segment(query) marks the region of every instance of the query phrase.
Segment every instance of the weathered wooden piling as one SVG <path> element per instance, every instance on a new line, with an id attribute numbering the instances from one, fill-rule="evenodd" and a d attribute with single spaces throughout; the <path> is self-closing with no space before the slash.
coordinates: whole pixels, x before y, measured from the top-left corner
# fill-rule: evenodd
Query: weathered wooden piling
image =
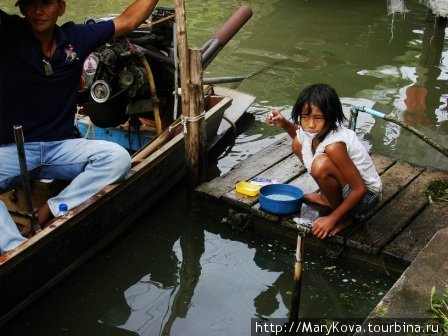
<path id="1" fill-rule="evenodd" d="M 187 171 L 187 176 L 189 188 L 191 190 L 204 180 L 206 175 L 207 155 L 205 121 L 204 96 L 202 82 L 202 53 L 198 50 L 190 50 L 188 47 L 186 21 L 185 8 L 185 4 L 183 0 L 175 0 L 175 11 L 178 46 L 179 64 L 181 87 L 181 95 L 182 117 L 184 121 L 185 143 L 185 147 Z"/>
<path id="2" fill-rule="evenodd" d="M 189 96 L 190 101 L 189 108 L 189 115 L 190 121 L 187 125 L 188 129 L 186 140 L 186 148 L 189 178 L 189 184 L 192 190 L 200 183 L 204 181 L 207 175 L 206 166 L 207 168 L 207 139 L 205 123 L 204 93 L 203 89 L 202 72 L 202 54 L 200 50 L 190 50 L 190 73 Z"/>
<path id="3" fill-rule="evenodd" d="M 246 6 L 241 6 L 204 45 L 200 50 L 192 50 L 188 49 L 185 8 L 184 0 L 175 0 L 176 34 L 178 43 L 179 65 L 181 80 L 182 119 L 186 133 L 185 139 L 188 183 L 191 191 L 202 181 L 204 181 L 207 175 L 206 169 L 207 149 L 206 138 L 202 72 L 218 53 L 226 44 L 252 16 L 252 11 L 250 7 Z"/>

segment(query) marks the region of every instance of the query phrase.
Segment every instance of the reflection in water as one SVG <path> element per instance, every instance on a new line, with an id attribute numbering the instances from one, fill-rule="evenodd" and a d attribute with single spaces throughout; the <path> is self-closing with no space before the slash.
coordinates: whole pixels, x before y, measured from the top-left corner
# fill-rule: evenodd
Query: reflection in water
<path id="1" fill-rule="evenodd" d="M 186 190 L 179 185 L 171 196 L 161 201 L 156 212 L 148 211 L 130 232 L 108 249 L 96 257 L 0 330 L 2 335 L 152 335 L 250 335 L 250 318 L 288 318 L 293 288 L 294 246 L 272 238 L 262 238 L 249 231 L 243 233 L 229 226 L 227 214 L 209 208 L 192 210 L 188 208 Z M 355 263 L 345 258 L 335 260 L 324 255 L 322 250 L 315 250 L 310 246 L 305 246 L 300 313 L 300 317 L 366 317 L 396 279 L 385 275 L 383 270 Z"/>
<path id="2" fill-rule="evenodd" d="M 387 0 L 387 10 L 388 15 L 394 14 L 397 13 L 406 13 L 410 10 L 408 10 L 404 1 L 405 0 Z"/>
<path id="3" fill-rule="evenodd" d="M 445 0 L 425 0 L 425 1 L 427 5 L 436 16 L 444 17 L 448 17 L 448 2 Z"/>
<path id="4" fill-rule="evenodd" d="M 151 267 L 151 272 L 124 291 L 126 306 L 122 311 L 121 317 L 117 319 L 120 315 L 116 306 L 109 307 L 107 312 L 99 319 L 100 323 L 136 332 L 141 335 L 170 335 L 172 325 L 177 318 L 186 318 L 195 287 L 199 279 L 201 267 L 199 261 L 204 249 L 204 237 L 203 230 L 197 225 L 181 226 L 180 237 L 171 236 L 177 241 L 171 239 L 163 240 L 166 244 L 153 244 L 158 247 L 153 252 L 154 257 L 153 261 L 160 267 Z M 181 252 L 181 262 L 180 270 L 177 269 L 178 259 L 176 252 Z M 163 238 L 165 235 L 160 232 Z"/>
<path id="5" fill-rule="evenodd" d="M 446 93 L 448 88 L 446 80 L 440 80 L 442 55 L 444 44 L 445 34 L 448 18 L 444 17 L 436 16 L 429 12 L 427 18 L 423 33 L 422 42 L 422 50 L 419 57 L 419 62 L 416 67 L 415 73 L 416 77 L 415 83 L 406 88 L 406 94 L 405 103 L 407 108 L 404 114 L 404 121 L 415 127 L 422 125 L 428 125 L 437 123 L 435 111 L 440 108 L 441 102 L 441 96 Z M 433 89 L 428 90 L 428 87 Z"/>
<path id="6" fill-rule="evenodd" d="M 397 107 L 393 109 L 384 103 L 374 105 L 373 108 L 393 114 L 432 138 L 443 146 L 447 144 L 447 135 L 448 115 L 446 111 L 448 105 L 447 84 L 447 68 L 442 62 L 447 49 L 445 40 L 447 23 L 447 18 L 434 15 L 431 11 L 427 11 L 422 22 L 422 29 L 416 29 L 413 33 L 418 34 L 417 38 L 411 39 L 413 47 L 416 48 L 415 57 L 417 61 L 415 66 L 404 66 L 393 76 L 406 78 L 412 84 L 400 83 L 401 87 L 398 94 L 390 92 L 394 96 L 393 103 Z M 429 148 L 411 134 L 397 125 L 390 123 L 377 122 L 370 131 L 372 138 L 378 140 L 383 133 L 383 144 L 394 150 L 394 157 L 424 165 L 429 165 L 446 169 L 447 158 Z M 440 160 L 441 164 L 434 164 L 436 160 Z"/>

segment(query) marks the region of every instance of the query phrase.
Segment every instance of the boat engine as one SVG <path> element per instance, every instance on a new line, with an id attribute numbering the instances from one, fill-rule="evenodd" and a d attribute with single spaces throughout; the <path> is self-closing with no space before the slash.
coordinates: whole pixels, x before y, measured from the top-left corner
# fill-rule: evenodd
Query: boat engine
<path id="1" fill-rule="evenodd" d="M 151 24 L 144 25 L 123 37 L 108 43 L 99 48 L 88 57 L 84 64 L 82 80 L 82 86 L 89 108 L 87 113 L 94 124 L 100 127 L 114 127 L 124 123 L 128 118 L 130 125 L 137 129 L 144 120 L 155 120 L 160 116 L 161 129 L 165 129 L 180 113 L 179 107 L 175 112 L 174 94 L 176 78 L 175 74 L 174 49 L 174 8 L 156 7 L 151 16 Z M 202 53 L 203 70 L 209 65 L 219 52 L 247 21 L 252 16 L 252 10 L 247 6 L 241 6 L 200 49 Z M 95 23 L 104 19 L 86 18 L 85 23 Z"/>
<path id="2" fill-rule="evenodd" d="M 160 22 L 159 24 L 148 26 L 144 25 L 123 37 L 112 41 L 102 46 L 89 55 L 84 63 L 82 79 L 82 96 L 89 107 L 87 113 L 94 124 L 100 127 L 114 127 L 124 123 L 129 119 L 138 128 L 141 119 L 154 119 L 154 108 L 159 109 L 163 124 L 169 124 L 173 119 L 174 62 L 173 57 L 173 34 L 174 10 L 170 8 L 157 7 L 152 14 L 150 22 Z M 85 23 L 96 23 L 103 19 L 87 18 Z"/>

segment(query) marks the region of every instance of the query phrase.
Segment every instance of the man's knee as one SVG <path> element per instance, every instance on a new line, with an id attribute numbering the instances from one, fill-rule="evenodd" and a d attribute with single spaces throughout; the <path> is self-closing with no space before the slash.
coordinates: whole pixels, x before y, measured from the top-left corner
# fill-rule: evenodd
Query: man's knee
<path id="1" fill-rule="evenodd" d="M 131 166 L 131 158 L 128 152 L 122 147 L 118 145 L 114 144 L 110 149 L 109 154 L 111 157 L 112 163 L 112 167 L 116 180 L 120 180 L 124 178 L 127 174 Z"/>

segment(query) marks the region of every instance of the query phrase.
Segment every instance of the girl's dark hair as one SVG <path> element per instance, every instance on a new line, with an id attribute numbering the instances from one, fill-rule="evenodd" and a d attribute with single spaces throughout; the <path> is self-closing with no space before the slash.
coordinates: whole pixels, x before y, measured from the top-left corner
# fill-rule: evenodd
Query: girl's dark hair
<path id="1" fill-rule="evenodd" d="M 308 109 L 303 113 L 308 115 L 311 111 L 311 105 L 313 105 L 320 109 L 325 118 L 325 126 L 323 134 L 319 135 L 318 138 L 321 142 L 330 131 L 334 130 L 343 123 L 346 119 L 343 112 L 340 100 L 335 90 L 330 85 L 319 83 L 318 84 L 314 84 L 307 87 L 300 93 L 292 109 L 292 118 L 296 124 L 299 124 L 303 108 L 305 105 Z"/>

